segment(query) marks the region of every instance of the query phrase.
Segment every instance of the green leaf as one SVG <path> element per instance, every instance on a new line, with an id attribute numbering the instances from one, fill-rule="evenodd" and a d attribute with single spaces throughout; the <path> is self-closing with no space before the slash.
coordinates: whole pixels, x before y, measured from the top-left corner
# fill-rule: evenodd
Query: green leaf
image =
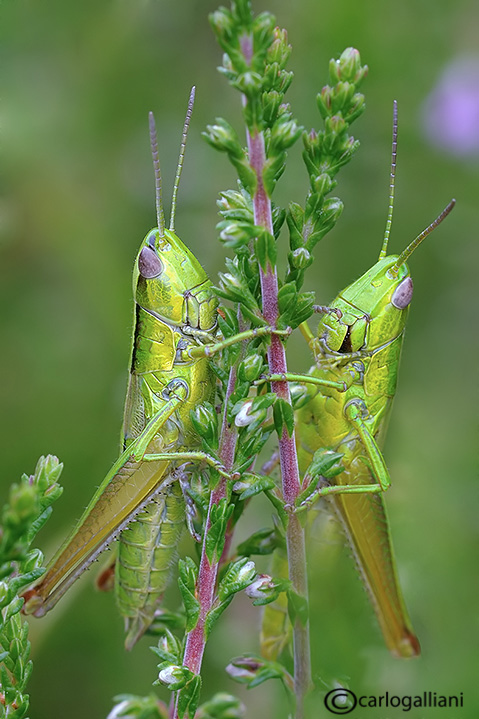
<path id="1" fill-rule="evenodd" d="M 257 228 L 257 234 L 254 245 L 256 258 L 264 272 L 268 271 L 268 267 L 274 268 L 276 266 L 277 254 L 277 245 L 274 236 L 264 228 Z"/>
<path id="2" fill-rule="evenodd" d="M 211 508 L 210 517 L 211 524 L 207 532 L 205 540 L 205 550 L 210 564 L 218 562 L 221 556 L 224 546 L 227 523 L 234 509 L 233 505 L 228 503 L 225 498 Z"/>
<path id="3" fill-rule="evenodd" d="M 215 605 L 208 613 L 205 623 L 205 638 L 208 639 L 211 633 L 213 627 L 221 615 L 233 600 L 234 596 L 235 595 L 231 595 L 222 602 Z"/>
<path id="4" fill-rule="evenodd" d="M 232 157 L 237 158 L 243 156 L 243 150 L 240 144 L 239 139 L 234 129 L 227 121 L 222 118 L 216 118 L 216 124 L 207 126 L 207 131 L 202 133 L 203 136 L 211 146 L 220 151 L 228 153 Z"/>
<path id="5" fill-rule="evenodd" d="M 279 437 L 281 437 L 283 432 L 283 426 L 287 431 L 289 436 L 291 437 L 294 430 L 294 412 L 292 406 L 287 401 L 280 397 L 277 397 L 274 405 L 273 406 L 273 417 L 276 431 Z"/>
<path id="6" fill-rule="evenodd" d="M 243 156 L 239 157 L 230 156 L 229 158 L 236 170 L 240 181 L 244 188 L 252 195 L 255 193 L 257 186 L 257 177 L 256 173 L 251 166 L 247 157 L 244 153 Z"/>
<path id="7" fill-rule="evenodd" d="M 243 501 L 251 497 L 273 488 L 276 486 L 275 480 L 270 477 L 255 474 L 250 472 L 251 473 L 244 473 L 240 480 L 236 481 L 233 487 L 233 491 L 239 495 L 239 499 Z"/>
<path id="8" fill-rule="evenodd" d="M 184 719 L 185 716 L 189 719 L 194 719 L 198 705 L 201 689 L 201 685 L 202 681 L 200 675 L 195 675 L 177 692 L 177 702 L 179 719 Z"/>
<path id="9" fill-rule="evenodd" d="M 262 356 L 256 352 L 248 356 L 241 362 L 238 368 L 238 377 L 240 381 L 246 382 L 250 383 L 257 379 L 263 371 L 264 365 L 264 361 Z"/>
<path id="10" fill-rule="evenodd" d="M 297 291 L 296 286 L 294 282 L 288 282 L 281 287 L 278 292 L 278 305 L 279 311 L 281 315 L 285 313 L 290 311 L 291 305 L 296 305 L 297 295 Z"/>
<path id="11" fill-rule="evenodd" d="M 287 319 L 287 325 L 294 329 L 298 327 L 303 322 L 310 318 L 313 313 L 313 308 L 315 301 L 315 292 L 306 292 L 297 295 L 296 305 L 291 314 L 281 318 L 284 323 Z"/>
<path id="12" fill-rule="evenodd" d="M 259 685 L 269 679 L 280 679 L 288 692 L 290 699 L 294 697 L 294 683 L 292 678 L 286 670 L 280 663 L 266 660 L 251 654 L 247 654 L 233 659 L 226 669 L 231 678 L 240 683 L 248 685 L 248 689 Z"/>
<path id="13" fill-rule="evenodd" d="M 200 610 L 200 604 L 195 595 L 197 576 L 197 568 L 193 560 L 189 556 L 184 559 L 180 559 L 178 563 L 179 572 L 178 583 L 186 614 L 186 631 L 189 632 L 196 626 Z"/>
<path id="14" fill-rule="evenodd" d="M 256 571 L 254 562 L 244 557 L 232 562 L 231 562 L 218 587 L 218 598 L 220 602 L 224 601 L 230 596 L 245 589 L 254 579 L 256 575 Z"/>
<path id="15" fill-rule="evenodd" d="M 8 606 L 2 611 L 3 619 L 5 624 L 16 614 L 20 611 L 24 603 L 24 599 L 18 597 L 12 600 Z"/>
<path id="16" fill-rule="evenodd" d="M 273 156 L 268 158 L 264 164 L 263 175 L 263 180 L 264 188 L 269 198 L 272 197 L 276 184 L 279 179 L 285 170 L 286 152 L 282 152 L 279 152 Z"/>
<path id="17" fill-rule="evenodd" d="M 309 607 L 307 598 L 299 594 L 292 589 L 287 590 L 288 602 L 288 613 L 292 625 L 298 617 L 300 623 L 305 627 L 309 619 Z"/>
<path id="18" fill-rule="evenodd" d="M 210 403 L 206 402 L 201 405 L 198 405 L 195 409 L 190 411 L 190 418 L 194 429 L 199 436 L 206 440 L 209 446 L 216 446 L 218 439 L 218 416 L 213 406 Z"/>
<path id="19" fill-rule="evenodd" d="M 278 530 L 278 528 L 264 528 L 254 533 L 246 540 L 237 546 L 237 553 L 242 556 L 261 555 L 265 555 L 272 554 L 277 547 L 285 548 L 285 539 Z"/>
<path id="20" fill-rule="evenodd" d="M 170 612 L 160 608 L 155 613 L 154 619 L 147 631 L 148 636 L 155 636 L 164 635 L 166 630 L 179 631 L 184 632 L 185 628 L 185 615 L 182 613 L 176 612 Z"/>
<path id="21" fill-rule="evenodd" d="M 181 657 L 182 645 L 178 638 L 167 629 L 163 629 L 163 635 L 160 639 L 157 647 L 150 647 L 151 651 L 157 655 L 162 661 L 175 664 L 181 661 Z"/>

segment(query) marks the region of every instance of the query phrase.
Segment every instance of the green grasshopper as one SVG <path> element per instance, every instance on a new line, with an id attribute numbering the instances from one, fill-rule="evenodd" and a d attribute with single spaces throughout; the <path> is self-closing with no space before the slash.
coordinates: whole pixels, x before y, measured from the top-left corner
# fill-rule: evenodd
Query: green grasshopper
<path id="1" fill-rule="evenodd" d="M 215 345 L 217 323 L 217 301 L 204 269 L 174 232 L 176 198 L 184 156 L 186 137 L 194 99 L 194 87 L 189 100 L 173 194 L 169 229 L 165 228 L 156 132 L 153 116 L 150 112 L 150 132 L 156 183 L 157 227 L 148 233 L 142 243 L 134 265 L 133 282 L 135 314 L 131 363 L 123 426 L 123 452 L 106 476 L 73 531 L 50 562 L 41 581 L 26 593 L 26 612 L 41 616 L 51 609 L 77 578 L 115 538 L 119 537 L 115 571 L 115 591 L 120 612 L 126 618 L 126 648 L 131 648 L 151 623 L 160 598 L 167 584 L 185 516 L 185 502 L 178 482 L 177 465 L 180 461 L 206 461 L 221 470 L 219 463 L 201 452 L 189 451 L 199 444 L 190 419 L 190 411 L 203 402 L 213 400 L 215 381 L 204 345 Z"/>
<path id="2" fill-rule="evenodd" d="M 396 389 L 399 362 L 413 285 L 406 261 L 422 241 L 449 213 L 456 202 L 452 200 L 436 220 L 399 255 L 386 255 L 392 219 L 397 145 L 397 108 L 395 103 L 394 109 L 390 196 L 388 216 L 383 244 L 377 263 L 338 295 L 329 308 L 318 308 L 323 314 L 315 337 L 306 324 L 301 328 L 314 354 L 315 365 L 310 371 L 305 400 L 296 412 L 298 458 L 301 472 L 307 476 L 297 512 L 320 496 L 329 496 L 329 501 L 343 529 L 377 616 L 387 646 L 395 656 L 410 657 L 420 653 L 420 646 L 411 626 L 398 581 L 385 507 L 382 494 L 390 485 L 390 477 L 381 450 Z M 308 486 L 308 470 L 315 454 L 321 448 L 342 454 L 342 471 L 332 484 L 317 476 Z M 271 657 L 284 645 L 280 637 L 271 634 L 284 617 L 284 607 L 265 607 L 263 646 Z"/>

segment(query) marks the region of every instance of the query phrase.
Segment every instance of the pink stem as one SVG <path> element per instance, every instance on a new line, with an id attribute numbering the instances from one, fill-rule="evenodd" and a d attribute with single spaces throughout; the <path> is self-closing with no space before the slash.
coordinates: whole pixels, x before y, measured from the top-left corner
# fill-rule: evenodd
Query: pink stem
<path id="1" fill-rule="evenodd" d="M 183 665 L 190 669 L 194 674 L 200 674 L 206 641 L 205 628 L 207 617 L 214 603 L 217 577 L 220 562 L 217 561 L 210 563 L 206 553 L 205 543 L 207 534 L 211 524 L 211 513 L 212 507 L 220 502 L 226 495 L 226 478 L 221 478 L 215 489 L 211 492 L 208 511 L 196 588 L 197 598 L 200 605 L 199 617 L 196 625 L 187 636 L 183 661 Z M 233 466 L 237 437 L 236 428 L 228 425 L 226 414 L 228 399 L 234 389 L 236 381 L 236 371 L 233 367 L 230 372 L 225 401 L 219 457 L 226 470 L 231 470 Z M 178 719 L 178 704 L 176 700 L 174 707 L 172 719 Z"/>
<path id="2" fill-rule="evenodd" d="M 250 165 L 255 170 L 257 178 L 257 187 L 253 198 L 254 218 L 255 224 L 264 227 L 273 235 L 271 202 L 265 190 L 262 177 L 265 160 L 264 138 L 262 133 L 253 134 L 248 131 L 247 135 Z M 304 624 L 297 618 L 294 624 L 293 634 L 295 669 L 296 719 L 302 718 L 304 697 L 309 688 L 311 671 L 310 660 L 309 623 Z M 295 592 L 307 599 L 307 569 L 304 531 L 295 515 L 291 515 L 286 533 L 289 570 L 289 576 Z M 284 427 L 282 435 L 279 439 L 279 449 L 282 477 L 282 490 L 285 503 L 292 507 L 301 489 L 294 431 L 291 438 Z M 276 269 L 268 265 L 265 273 L 260 267 L 263 307 L 263 315 L 268 325 L 275 327 L 279 315 L 278 306 L 278 283 Z M 285 348 L 279 336 L 272 334 L 268 354 L 269 369 L 272 374 L 283 374 L 287 372 Z M 287 381 L 276 381 L 271 383 L 272 391 L 279 397 L 291 404 L 289 385 Z"/>

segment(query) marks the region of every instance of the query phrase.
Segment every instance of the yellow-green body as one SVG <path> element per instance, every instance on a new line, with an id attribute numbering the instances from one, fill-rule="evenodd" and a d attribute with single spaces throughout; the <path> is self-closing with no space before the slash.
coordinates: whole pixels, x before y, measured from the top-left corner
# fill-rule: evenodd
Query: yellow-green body
<path id="1" fill-rule="evenodd" d="M 347 288 L 330 305 L 342 314 L 340 320 L 337 313 L 326 314 L 319 324 L 317 338 L 311 342 L 316 362 L 310 374 L 325 380 L 346 381 L 350 388 L 343 392 L 326 386 L 305 385 L 310 399 L 297 413 L 297 447 L 301 472 L 305 473 L 317 449 L 324 448 L 343 454 L 342 465 L 345 469 L 335 479 L 335 485 L 371 485 L 377 482 L 372 460 L 355 425 L 348 417 L 347 406 L 353 404 L 360 407 L 364 426 L 378 446 L 382 446 L 396 388 L 398 368 L 412 286 L 407 265 L 403 263 L 395 273 L 388 274 L 398 258 L 391 255 L 379 261 L 363 276 Z M 343 528 L 376 613 L 388 648 L 397 656 L 412 656 L 419 653 L 419 643 L 413 632 L 405 607 L 397 577 L 386 512 L 382 493 L 338 493 L 327 498 Z M 393 305 L 394 294 L 400 284 L 409 294 L 406 306 L 398 307 Z"/>
<path id="2" fill-rule="evenodd" d="M 214 342 L 216 327 L 216 303 L 211 284 L 199 262 L 173 231 L 165 230 L 160 238 L 158 230 L 152 230 L 143 241 L 135 263 L 133 282 L 135 318 L 131 364 L 123 427 L 123 452 L 102 483 L 73 531 L 52 560 L 40 582 L 26 594 L 28 612 L 41 616 L 52 608 L 73 582 L 104 549 L 119 535 L 119 543 L 115 577 L 115 588 L 119 607 L 126 620 L 127 635 L 126 646 L 131 647 L 151 622 L 160 597 L 165 588 L 184 521 L 184 501 L 171 475 L 176 463 L 167 459 L 168 453 L 194 450 L 198 442 L 190 421 L 190 411 L 205 401 L 210 401 L 214 392 L 214 379 L 207 356 L 189 357 L 190 349 Z"/>
<path id="3" fill-rule="evenodd" d="M 148 423 L 170 399 L 163 394 L 171 381 L 182 380 L 188 388 L 188 396 L 155 436 L 146 451 L 151 454 L 194 449 L 198 442 L 190 422 L 190 412 L 198 405 L 213 398 L 214 380 L 207 357 L 192 360 L 188 355 L 188 349 L 199 344 L 194 332 L 198 332 L 203 341 L 216 327 L 216 300 L 212 293 L 211 285 L 202 266 L 174 233 L 165 229 L 165 239 L 159 242 L 156 231 L 148 234 L 140 248 L 133 276 L 133 288 L 135 300 L 135 321 L 130 376 L 126 401 L 123 431 L 125 449 L 142 433 Z M 127 630 L 127 646 L 132 645 L 150 624 L 162 593 L 167 585 L 184 523 L 184 500 L 180 489 L 176 483 L 157 496 L 120 536 L 115 575 L 115 593 L 121 614 L 125 617 Z M 152 236 L 154 250 L 165 268 L 160 280 L 144 278 L 139 270 L 140 257 L 145 248 L 152 249 Z M 158 478 L 172 469 L 165 461 L 146 465 Z"/>

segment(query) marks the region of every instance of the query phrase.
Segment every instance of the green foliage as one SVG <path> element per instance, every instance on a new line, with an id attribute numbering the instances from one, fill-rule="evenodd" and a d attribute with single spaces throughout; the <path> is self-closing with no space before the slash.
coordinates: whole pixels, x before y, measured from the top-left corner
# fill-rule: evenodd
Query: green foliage
<path id="1" fill-rule="evenodd" d="M 51 514 L 51 506 L 61 494 L 62 488 L 57 484 L 63 465 L 51 455 L 39 459 L 33 476 L 22 475 L 20 482 L 11 486 L 8 502 L 3 506 L 0 530 L 0 622 L 0 716 L 18 719 L 25 716 L 29 705 L 29 697 L 26 690 L 33 666 L 30 658 L 30 643 L 28 639 L 28 625 L 21 620 L 20 611 L 25 601 L 20 595 L 21 591 L 42 575 L 44 571 L 42 567 L 43 555 L 39 550 L 31 548 L 32 541 Z"/>

